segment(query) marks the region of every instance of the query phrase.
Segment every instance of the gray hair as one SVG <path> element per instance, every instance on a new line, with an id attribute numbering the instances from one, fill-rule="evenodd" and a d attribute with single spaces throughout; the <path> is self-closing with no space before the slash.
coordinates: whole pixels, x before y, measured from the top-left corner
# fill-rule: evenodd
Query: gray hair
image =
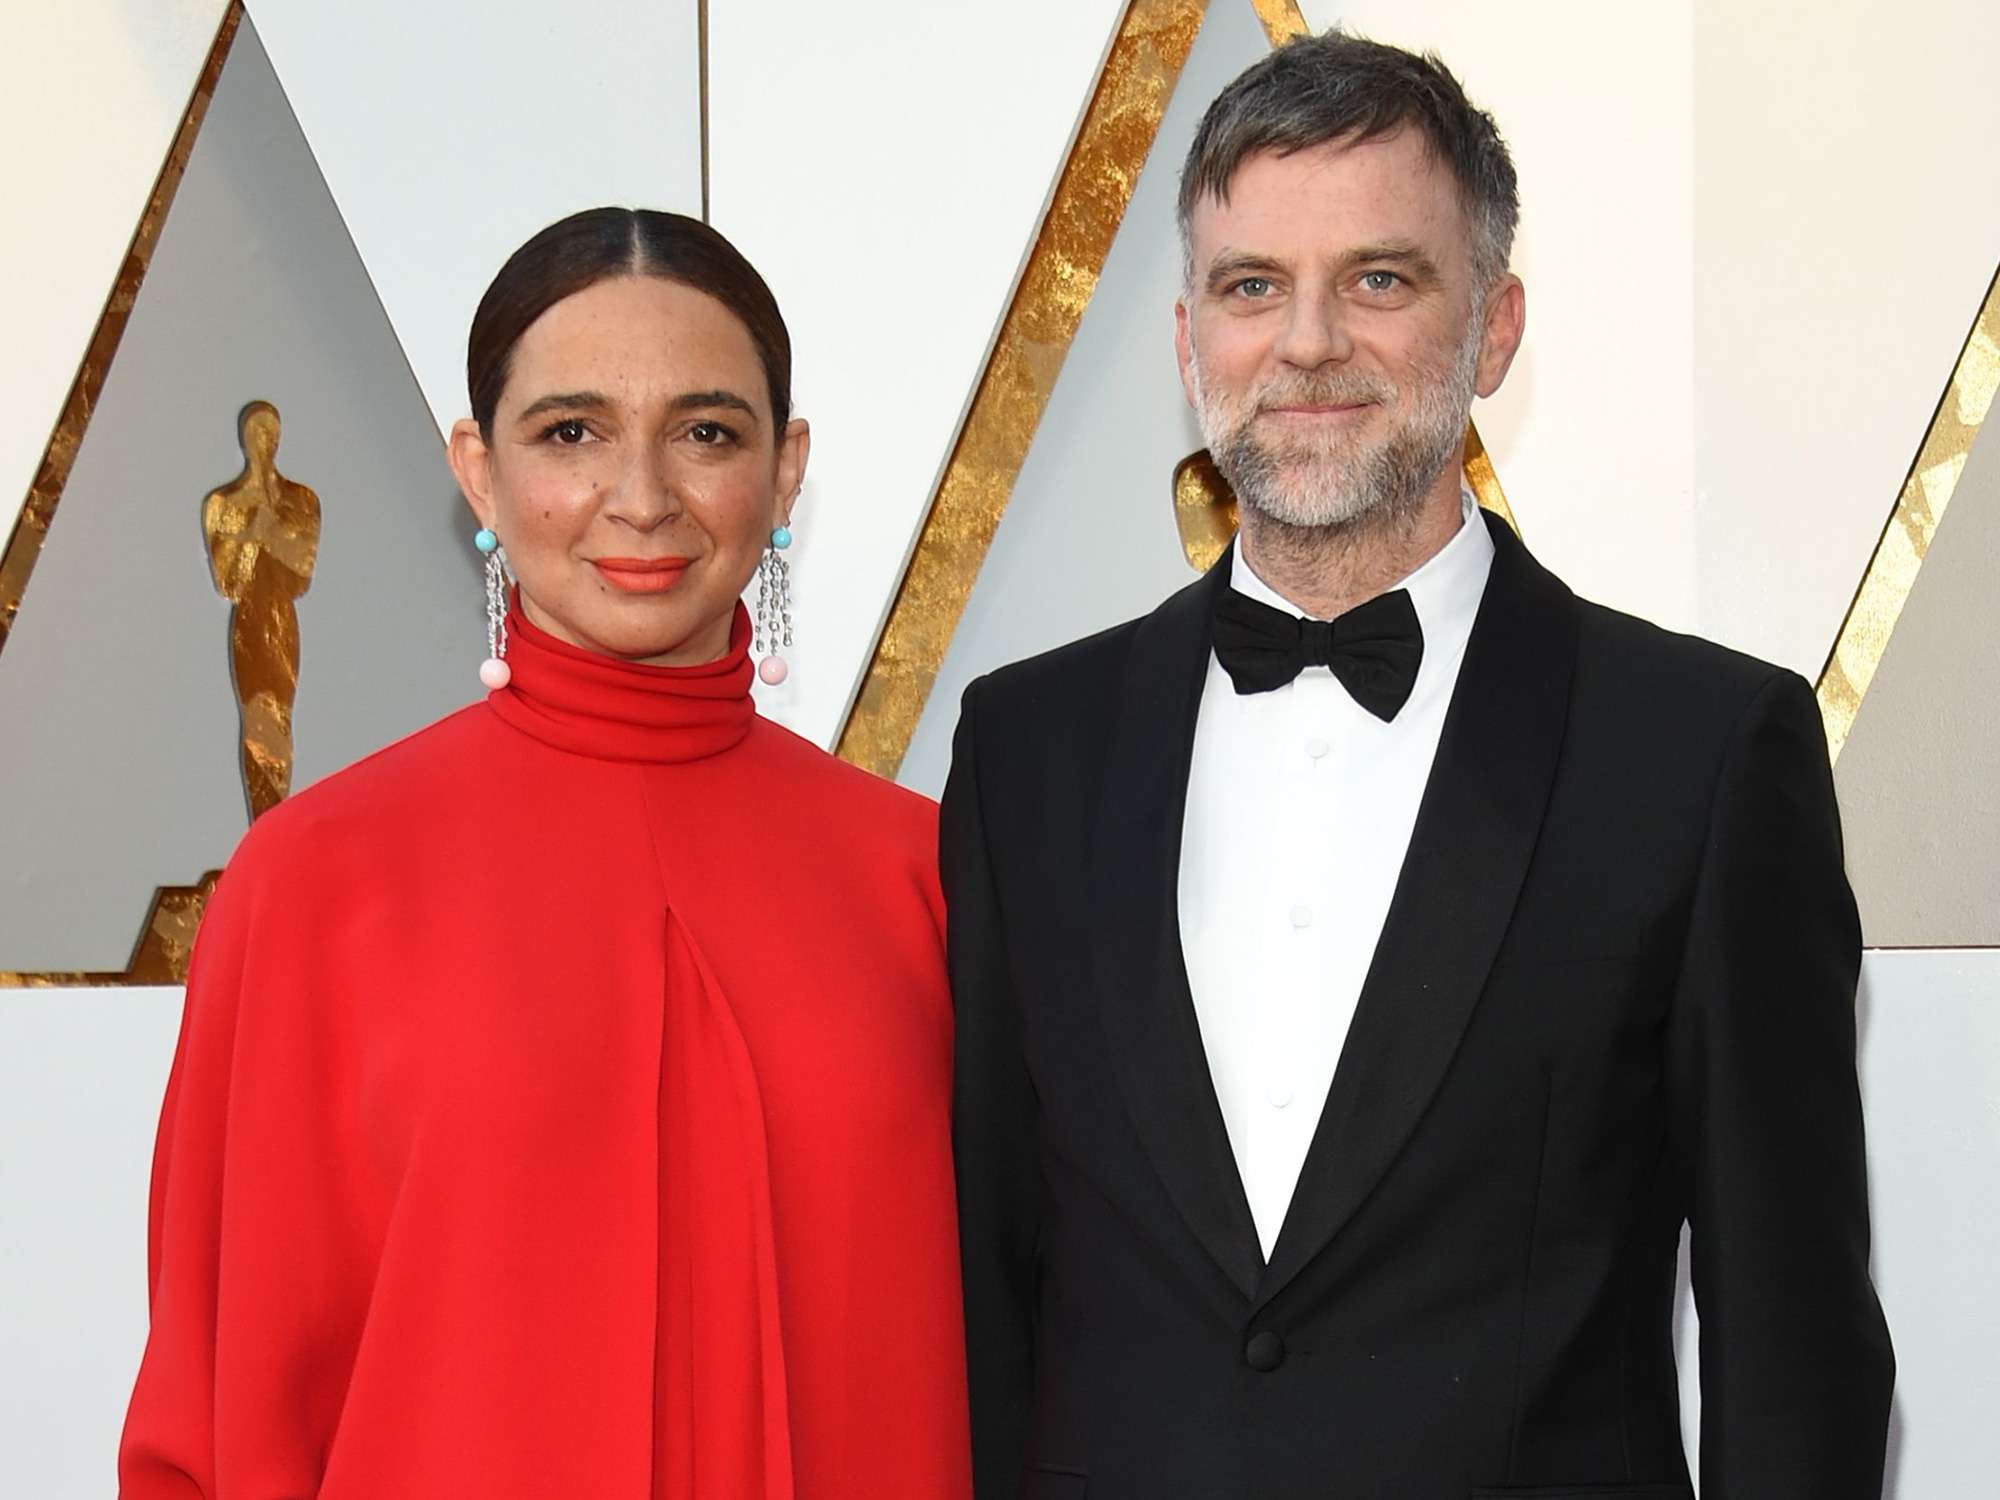
<path id="1" fill-rule="evenodd" d="M 1293 38 L 1238 76 L 1210 106 L 1199 125 L 1181 174 L 1177 214 L 1187 282 L 1193 281 L 1191 220 L 1194 208 L 1204 196 L 1226 203 L 1230 181 L 1248 158 L 1265 150 L 1285 155 L 1337 140 L 1374 141 L 1411 125 L 1422 132 L 1433 155 L 1454 174 L 1472 230 L 1471 259 L 1477 300 L 1506 272 L 1519 213 L 1516 171 L 1492 116 L 1472 104 L 1458 81 L 1434 53 L 1417 54 L 1334 29 L 1321 35 Z"/>

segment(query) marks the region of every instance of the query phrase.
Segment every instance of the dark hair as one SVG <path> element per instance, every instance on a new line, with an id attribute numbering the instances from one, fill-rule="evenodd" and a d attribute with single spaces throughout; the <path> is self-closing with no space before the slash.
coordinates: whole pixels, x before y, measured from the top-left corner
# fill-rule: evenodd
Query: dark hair
<path id="1" fill-rule="evenodd" d="M 1209 107 L 1197 130 L 1179 181 L 1178 220 L 1190 277 L 1192 273 L 1190 224 L 1194 207 L 1205 195 L 1226 203 L 1230 181 L 1248 157 L 1265 150 L 1288 154 L 1339 139 L 1376 140 L 1407 126 L 1418 128 L 1457 181 L 1473 232 L 1472 265 L 1481 292 L 1506 271 L 1519 211 L 1516 172 L 1492 116 L 1472 105 L 1458 81 L 1433 52 L 1421 55 L 1336 30 L 1287 42 L 1238 76 Z"/>
<path id="2" fill-rule="evenodd" d="M 510 372 L 512 351 L 525 331 L 551 306 L 607 278 L 623 275 L 656 276 L 679 282 L 717 299 L 743 322 L 757 351 L 767 381 L 775 431 L 780 434 L 790 417 L 791 346 L 788 332 L 773 295 L 759 273 L 723 235 L 696 218 L 655 210 L 603 207 L 577 212 L 541 230 L 511 255 L 484 294 L 473 317 L 468 340 L 467 375 L 472 417 L 489 438 L 493 417 Z"/>

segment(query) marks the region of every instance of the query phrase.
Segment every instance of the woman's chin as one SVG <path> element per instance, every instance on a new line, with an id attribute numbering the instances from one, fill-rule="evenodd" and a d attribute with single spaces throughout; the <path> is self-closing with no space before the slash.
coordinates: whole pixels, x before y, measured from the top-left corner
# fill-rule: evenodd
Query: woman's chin
<path id="1" fill-rule="evenodd" d="M 671 591 L 606 594 L 592 590 L 583 597 L 563 600 L 576 608 L 550 608 L 537 602 L 524 590 L 524 603 L 529 619 L 558 638 L 595 653 L 635 663 L 692 665 L 718 658 L 727 652 L 737 599 L 734 595 L 720 601 L 683 591 L 692 580 L 683 577 Z"/>
<path id="2" fill-rule="evenodd" d="M 631 662 L 661 665 L 694 665 L 725 655 L 729 643 L 731 610 L 712 620 L 688 621 L 683 613 L 674 612 L 674 618 L 604 622 L 585 636 L 600 652 Z M 666 616 L 670 612 L 658 610 L 657 615 Z"/>

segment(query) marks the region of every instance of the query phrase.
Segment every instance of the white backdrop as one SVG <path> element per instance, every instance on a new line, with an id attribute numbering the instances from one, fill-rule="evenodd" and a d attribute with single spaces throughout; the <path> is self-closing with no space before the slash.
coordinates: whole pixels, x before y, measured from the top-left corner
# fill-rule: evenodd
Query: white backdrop
<path id="1" fill-rule="evenodd" d="M 0 1446 L 8 1455 L 7 1494 L 39 1500 L 94 1500 L 115 1490 L 114 1456 L 146 1331 L 147 1195 L 155 1125 L 178 1030 L 180 992 L 158 988 L 25 992 L 0 996 Z"/>
<path id="2" fill-rule="evenodd" d="M 2000 257 L 1999 89 L 2000 9 L 1981 0 L 1916 0 L 1891 12 L 1854 0 L 1749 5 L 1713 0 L 1610 6 L 1586 0 L 1304 0 L 1302 11 L 1316 27 L 1338 22 L 1397 44 L 1437 48 L 1499 122 L 1520 166 L 1523 213 L 1516 265 L 1528 284 L 1528 337 L 1509 383 L 1477 416 L 1530 545 L 1581 593 L 1817 676 Z"/>
<path id="3" fill-rule="evenodd" d="M 928 0 L 873 0 L 864 7 L 805 0 L 711 7 L 711 219 L 764 271 L 785 311 L 795 345 L 795 408 L 813 424 L 813 456 L 794 527 L 794 592 L 800 639 L 787 684 L 759 694 L 765 712 L 827 746 L 837 737 L 1078 122 L 1122 6 L 1117 0 L 1009 0 L 1003 5 L 963 6 Z"/>
<path id="4" fill-rule="evenodd" d="M 1517 162 L 1522 212 L 1514 262 L 1527 287 L 1527 335 L 1505 387 L 1474 412 L 1514 512 L 1537 555 L 1580 593 L 1680 629 L 1697 629 L 1692 408 L 1694 386 L 1692 242 L 1694 115 L 1689 4 L 1606 5 L 1593 0 L 1536 0 L 1528 5 L 1482 4 L 1469 0 L 1308 0 L 1301 9 L 1316 27 L 1339 22 L 1398 45 L 1438 50 L 1478 104 L 1494 114 Z"/>

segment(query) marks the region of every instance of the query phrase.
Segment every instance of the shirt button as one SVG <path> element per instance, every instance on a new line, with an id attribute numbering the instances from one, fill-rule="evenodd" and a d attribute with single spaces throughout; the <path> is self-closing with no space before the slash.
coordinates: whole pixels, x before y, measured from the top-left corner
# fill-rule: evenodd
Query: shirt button
<path id="1" fill-rule="evenodd" d="M 1281 1082 L 1273 1082 L 1266 1087 L 1265 1096 L 1271 1108 L 1282 1110 L 1289 1106 L 1293 1098 L 1293 1093 L 1289 1086 Z"/>
<path id="2" fill-rule="evenodd" d="M 1312 921 L 1312 913 L 1309 907 L 1302 905 L 1296 905 L 1290 910 L 1289 917 L 1291 925 L 1295 928 L 1302 929 L 1308 927 Z"/>
<path id="3" fill-rule="evenodd" d="M 1307 740 L 1304 747 L 1307 755 L 1311 758 L 1316 760 L 1322 758 L 1330 752 L 1330 745 L 1325 739 L 1315 737 Z"/>

